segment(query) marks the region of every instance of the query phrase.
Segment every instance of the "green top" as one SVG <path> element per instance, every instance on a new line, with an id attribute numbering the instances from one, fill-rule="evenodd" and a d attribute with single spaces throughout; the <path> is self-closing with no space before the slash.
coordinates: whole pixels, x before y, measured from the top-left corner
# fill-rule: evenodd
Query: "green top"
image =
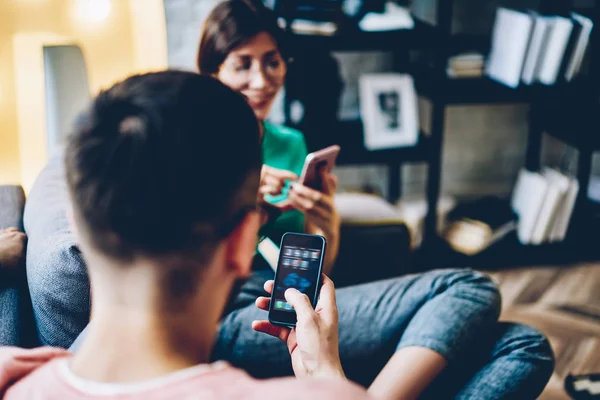
<path id="1" fill-rule="evenodd" d="M 307 149 L 303 134 L 296 130 L 287 127 L 275 125 L 265 122 L 264 129 L 262 147 L 264 164 L 274 168 L 291 171 L 300 176 L 307 153 Z M 304 232 L 304 215 L 300 212 L 296 210 L 291 210 L 281 215 L 276 221 L 269 223 L 263 227 L 262 232 L 277 244 L 279 244 L 284 233 L 289 232 Z M 266 196 L 266 200 L 270 202 L 275 203 L 286 199 L 289 188 L 289 181 L 283 190 L 282 194 L 277 196 Z"/>

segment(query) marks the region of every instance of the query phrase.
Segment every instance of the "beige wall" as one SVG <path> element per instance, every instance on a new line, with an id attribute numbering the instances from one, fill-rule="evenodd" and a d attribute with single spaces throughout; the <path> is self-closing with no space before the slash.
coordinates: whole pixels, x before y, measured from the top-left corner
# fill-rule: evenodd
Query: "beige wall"
<path id="1" fill-rule="evenodd" d="M 44 45 L 63 44 L 75 44 L 81 47 L 86 62 L 91 92 L 94 93 L 131 73 L 164 68 L 166 64 L 166 34 L 162 0 L 111 0 L 111 13 L 101 22 L 80 19 L 75 12 L 76 0 L 1 0 L 0 5 L 0 184 L 11 183 L 21 183 L 28 190 L 46 161 L 44 84 L 42 49 Z M 148 54 L 149 49 L 155 51 Z"/>

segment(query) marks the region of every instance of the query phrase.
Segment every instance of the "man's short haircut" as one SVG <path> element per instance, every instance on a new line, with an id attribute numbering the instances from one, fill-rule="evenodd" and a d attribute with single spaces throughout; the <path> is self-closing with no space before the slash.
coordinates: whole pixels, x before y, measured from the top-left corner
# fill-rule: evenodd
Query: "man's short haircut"
<path id="1" fill-rule="evenodd" d="M 82 233 L 93 247 L 106 255 L 119 260 L 127 260 L 136 255 L 174 255 L 189 251 L 195 254 L 202 248 L 209 251 L 235 228 L 245 214 L 255 207 L 262 161 L 258 120 L 244 98 L 215 79 L 189 72 L 168 71 L 133 76 L 100 93 L 93 102 L 69 138 L 65 154 L 66 174 L 76 220 Z"/>

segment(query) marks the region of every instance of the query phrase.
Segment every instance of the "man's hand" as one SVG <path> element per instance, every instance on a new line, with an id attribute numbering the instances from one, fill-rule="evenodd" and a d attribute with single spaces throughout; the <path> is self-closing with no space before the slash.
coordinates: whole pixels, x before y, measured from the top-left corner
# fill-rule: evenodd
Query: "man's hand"
<path id="1" fill-rule="evenodd" d="M 338 340 L 338 314 L 333 283 L 327 276 L 323 275 L 323 282 L 318 303 L 314 310 L 308 297 L 295 289 L 288 289 L 285 293 L 285 298 L 295 309 L 297 316 L 297 323 L 294 329 L 272 325 L 269 321 L 254 321 L 252 325 L 254 330 L 274 336 L 286 343 L 291 356 L 293 369 L 296 377 L 305 376 L 332 378 L 345 378 L 339 357 Z M 256 301 L 257 308 L 268 310 L 270 298 L 266 297 L 259 297 Z M 273 279 L 264 283 L 265 292 L 272 293 L 274 284 Z"/>
<path id="2" fill-rule="evenodd" d="M 4 230 L 0 230 L 0 270 L 11 270 L 18 266 L 23 259 L 24 258 L 25 250 L 26 235 L 15 228 L 9 228 Z"/>

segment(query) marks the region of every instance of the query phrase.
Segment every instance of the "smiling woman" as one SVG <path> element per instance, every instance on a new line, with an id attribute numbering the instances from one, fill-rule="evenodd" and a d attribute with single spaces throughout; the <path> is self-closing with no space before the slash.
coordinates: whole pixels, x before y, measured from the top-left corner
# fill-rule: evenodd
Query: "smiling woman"
<path id="1" fill-rule="evenodd" d="M 243 94 L 259 119 L 265 120 L 277 94 L 283 85 L 287 67 L 278 49 L 278 45 L 270 34 L 266 32 L 261 32 L 252 38 L 241 48 L 232 50 L 223 63 L 217 74 L 218 79 L 235 90 Z"/>

